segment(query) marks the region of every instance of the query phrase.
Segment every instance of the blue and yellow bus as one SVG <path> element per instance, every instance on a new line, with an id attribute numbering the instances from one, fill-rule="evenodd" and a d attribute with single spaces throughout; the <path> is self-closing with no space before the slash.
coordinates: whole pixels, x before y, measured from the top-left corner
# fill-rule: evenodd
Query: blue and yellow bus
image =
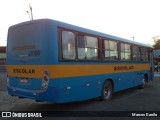
<path id="1" fill-rule="evenodd" d="M 33 99 L 37 101 L 45 101 L 57 103 L 80 101 L 99 97 L 103 100 L 111 100 L 113 93 L 122 90 L 137 86 L 144 87 L 146 83 L 153 79 L 153 51 L 151 47 L 147 45 L 133 41 L 128 40 L 107 34 L 102 33 L 58 21 L 47 19 L 39 19 L 41 20 L 36 20 L 25 22 L 11 26 L 8 31 L 7 46 L 7 69 L 8 73 L 7 78 L 7 86 L 8 92 L 11 96 L 15 96 Z"/>

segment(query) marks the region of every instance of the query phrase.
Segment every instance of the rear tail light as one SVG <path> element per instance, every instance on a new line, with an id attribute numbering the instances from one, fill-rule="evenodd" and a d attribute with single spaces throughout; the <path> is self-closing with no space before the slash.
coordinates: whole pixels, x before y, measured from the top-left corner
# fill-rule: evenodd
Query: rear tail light
<path id="1" fill-rule="evenodd" d="M 48 81 L 48 80 L 47 76 L 44 76 L 43 79 L 44 81 Z"/>
<path id="2" fill-rule="evenodd" d="M 48 85 L 49 79 L 50 72 L 49 74 L 48 70 L 44 70 L 42 82 L 41 89 L 46 89 Z"/>

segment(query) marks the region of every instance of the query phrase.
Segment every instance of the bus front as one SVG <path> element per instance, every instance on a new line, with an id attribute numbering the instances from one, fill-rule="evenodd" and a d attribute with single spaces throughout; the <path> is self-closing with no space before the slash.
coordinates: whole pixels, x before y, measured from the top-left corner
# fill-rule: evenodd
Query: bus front
<path id="1" fill-rule="evenodd" d="M 50 79 L 50 75 L 51 69 L 50 71 L 51 58 L 52 56 L 50 52 L 51 50 L 49 49 L 51 44 L 49 40 L 50 34 L 50 27 L 49 23 L 44 20 L 37 20 L 35 21 L 31 21 L 18 24 L 10 27 L 8 31 L 7 46 L 7 73 L 8 71 L 7 80 L 7 85 L 8 93 L 12 96 L 17 96 L 21 97 L 34 99 L 38 101 L 56 101 L 56 97 L 50 98 L 50 92 L 48 91 L 52 91 L 52 93 L 55 93 L 54 96 L 56 96 L 56 92 L 56 88 L 54 87 L 49 86 Z"/>

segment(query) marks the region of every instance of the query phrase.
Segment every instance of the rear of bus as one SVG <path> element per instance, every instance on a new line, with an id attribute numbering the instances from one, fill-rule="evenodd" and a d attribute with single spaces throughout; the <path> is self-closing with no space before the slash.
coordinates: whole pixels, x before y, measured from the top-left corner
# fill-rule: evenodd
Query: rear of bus
<path id="1" fill-rule="evenodd" d="M 58 97 L 56 84 L 55 82 L 55 87 L 49 85 L 50 79 L 50 66 L 54 60 L 52 55 L 57 53 L 52 53 L 52 47 L 53 49 L 54 45 L 51 47 L 52 42 L 54 42 L 49 39 L 54 39 L 54 32 L 52 32 L 52 37 L 51 34 L 51 25 L 49 21 L 50 20 L 37 20 L 33 21 L 30 21 L 18 24 L 10 27 L 8 31 L 7 46 L 7 69 L 8 73 L 7 78 L 7 85 L 8 93 L 12 96 L 17 96 L 26 98 L 30 98 L 41 101 L 52 101 L 56 102 Z M 50 90 L 53 95 L 51 99 L 50 94 Z"/>

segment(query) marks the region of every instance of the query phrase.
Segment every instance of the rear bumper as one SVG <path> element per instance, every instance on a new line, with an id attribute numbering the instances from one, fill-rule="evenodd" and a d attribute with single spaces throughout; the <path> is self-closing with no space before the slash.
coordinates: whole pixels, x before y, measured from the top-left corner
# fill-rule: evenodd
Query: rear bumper
<path id="1" fill-rule="evenodd" d="M 7 86 L 8 94 L 12 96 L 16 96 L 21 97 L 32 99 L 40 101 L 44 101 L 58 103 L 58 96 L 59 98 L 58 93 L 59 93 L 57 88 L 52 87 L 48 86 L 45 90 L 32 90 L 24 89 L 13 87 Z"/>

